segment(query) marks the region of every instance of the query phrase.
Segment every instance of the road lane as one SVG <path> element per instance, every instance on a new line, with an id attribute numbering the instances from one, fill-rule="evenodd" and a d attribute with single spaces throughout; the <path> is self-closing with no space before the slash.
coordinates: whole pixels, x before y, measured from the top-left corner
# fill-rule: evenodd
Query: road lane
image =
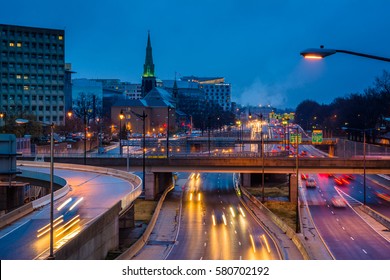
<path id="1" fill-rule="evenodd" d="M 317 179 L 318 187 L 314 189 L 306 189 L 305 193 L 307 202 L 314 222 L 317 228 L 328 247 L 336 259 L 356 260 L 383 259 L 390 259 L 390 243 L 374 230 L 350 207 L 340 208 L 335 208 L 331 202 L 331 198 L 337 193 L 334 187 L 333 179 L 323 175 L 319 176 L 309 174 Z"/>
<path id="2" fill-rule="evenodd" d="M 202 174 L 199 179 L 194 178 L 189 181 L 187 185 L 187 189 L 183 196 L 183 201 L 182 214 L 178 239 L 168 258 L 172 260 L 179 259 L 188 259 L 193 260 L 206 259 L 210 260 L 215 259 L 219 260 L 230 259 L 278 259 L 280 258 L 277 248 L 263 228 L 259 225 L 256 222 L 240 203 L 234 191 L 232 184 L 232 174 L 210 174 Z M 202 195 L 200 201 L 197 200 L 199 192 Z"/>

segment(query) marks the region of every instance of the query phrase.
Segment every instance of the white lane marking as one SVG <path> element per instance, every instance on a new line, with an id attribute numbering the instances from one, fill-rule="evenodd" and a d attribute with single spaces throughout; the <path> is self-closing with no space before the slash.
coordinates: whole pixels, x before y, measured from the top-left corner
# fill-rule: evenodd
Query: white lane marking
<path id="1" fill-rule="evenodd" d="M 350 236 L 351 240 L 355 240 L 353 239 L 355 238 L 351 237 Z"/>
<path id="2" fill-rule="evenodd" d="M 23 223 L 9 232 L 2 236 L 0 238 L 1 239 L 13 232 L 21 227 L 30 221 L 31 220 L 27 220 L 27 221 Z"/>
<path id="3" fill-rule="evenodd" d="M 242 242 L 237 242 L 239 243 L 239 246 L 243 245 L 240 243 Z"/>
<path id="4" fill-rule="evenodd" d="M 343 230 L 346 230 L 344 229 L 346 228 L 342 227 Z"/>
<path id="5" fill-rule="evenodd" d="M 366 250 L 364 249 L 361 250 L 366 254 L 368 254 Z"/>
<path id="6" fill-rule="evenodd" d="M 204 244 L 204 247 L 208 246 L 207 245 L 206 241 Z"/>

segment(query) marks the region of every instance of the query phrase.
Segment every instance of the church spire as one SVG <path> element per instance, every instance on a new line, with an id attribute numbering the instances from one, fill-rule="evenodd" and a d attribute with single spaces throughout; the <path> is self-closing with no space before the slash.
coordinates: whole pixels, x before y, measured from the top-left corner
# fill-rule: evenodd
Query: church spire
<path id="1" fill-rule="evenodd" d="M 150 37 L 150 33 L 148 30 L 148 38 L 147 43 L 145 60 L 144 69 L 142 77 L 142 86 L 141 93 L 142 97 L 145 97 L 147 93 L 157 86 L 156 79 L 154 71 L 154 67 L 152 54 L 152 50 Z"/>
<path id="2" fill-rule="evenodd" d="M 154 67 L 152 54 L 152 50 L 150 37 L 150 33 L 148 30 L 148 37 L 146 51 L 145 63 L 144 66 L 143 77 L 155 77 L 154 71 Z"/>

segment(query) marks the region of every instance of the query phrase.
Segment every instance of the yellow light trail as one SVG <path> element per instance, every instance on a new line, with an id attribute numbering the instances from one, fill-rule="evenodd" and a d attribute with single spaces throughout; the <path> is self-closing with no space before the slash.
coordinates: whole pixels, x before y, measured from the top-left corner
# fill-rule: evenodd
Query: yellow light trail
<path id="1" fill-rule="evenodd" d="M 225 215 L 226 214 L 222 214 L 222 218 L 225 225 L 226 227 L 227 225 L 227 221 Z"/>
<path id="2" fill-rule="evenodd" d="M 76 201 L 69 209 L 70 210 L 74 209 L 74 207 L 76 207 L 83 199 L 83 197 L 82 197 Z"/>
<path id="3" fill-rule="evenodd" d="M 72 201 L 72 198 L 70 198 L 68 199 L 60 205 L 57 209 L 59 211 L 69 203 Z"/>
<path id="4" fill-rule="evenodd" d="M 63 228 L 59 228 L 56 232 L 60 232 L 58 233 L 57 233 L 56 237 L 60 236 L 62 234 L 76 224 L 80 221 L 79 215 L 76 216 L 70 220 L 64 225 L 61 227 Z M 59 230 L 63 229 L 62 230 L 62 231 Z"/>
<path id="5" fill-rule="evenodd" d="M 243 217 L 245 218 L 245 214 L 242 208 L 240 206 L 239 209 Z"/>
<path id="6" fill-rule="evenodd" d="M 50 223 L 37 230 L 37 238 L 38 238 L 50 231 Z M 63 215 L 60 216 L 54 220 L 53 221 L 53 228 L 54 228 L 58 225 L 63 222 Z"/>
<path id="7" fill-rule="evenodd" d="M 259 237 L 263 239 L 266 245 L 266 246 L 268 253 L 272 252 L 270 250 L 269 244 L 265 235 L 266 234 L 263 234 Z"/>
<path id="8" fill-rule="evenodd" d="M 256 253 L 256 250 L 254 240 L 252 234 L 250 234 L 250 238 L 252 246 L 254 253 Z"/>
<path id="9" fill-rule="evenodd" d="M 212 216 L 213 225 L 215 226 L 216 224 L 216 222 L 214 214 Z"/>
<path id="10" fill-rule="evenodd" d="M 230 208 L 231 213 L 234 219 L 235 215 L 234 211 L 232 207 L 230 207 Z"/>

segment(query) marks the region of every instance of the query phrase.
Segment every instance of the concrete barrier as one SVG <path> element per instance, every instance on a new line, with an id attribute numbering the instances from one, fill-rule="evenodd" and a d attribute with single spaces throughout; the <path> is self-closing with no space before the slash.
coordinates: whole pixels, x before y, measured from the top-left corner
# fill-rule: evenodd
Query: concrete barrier
<path id="1" fill-rule="evenodd" d="M 372 209 L 363 205 L 358 207 L 360 208 L 359 209 L 366 213 L 388 229 L 390 230 L 390 220 L 386 217 L 384 216 Z"/>
<path id="2" fill-rule="evenodd" d="M 21 218 L 26 215 L 30 214 L 32 212 L 36 209 L 42 206 L 50 203 L 50 194 L 49 194 L 26 204 L 0 217 L 0 228 L 4 227 Z M 61 186 L 61 188 L 54 192 L 54 199 L 57 199 L 65 195 L 70 189 L 66 181 L 62 178 L 57 176 L 53 176 L 53 182 L 57 185 Z M 50 181 L 50 175 L 45 173 L 35 172 L 27 170 L 22 170 L 22 174 L 17 175 L 20 177 L 31 178 L 43 181 Z"/>
<path id="3" fill-rule="evenodd" d="M 312 259 L 307 249 L 293 229 L 292 229 L 276 215 L 262 204 L 260 201 L 246 190 L 245 188 L 241 187 L 241 189 L 242 193 L 256 205 L 257 205 L 262 212 L 271 220 L 291 239 L 302 255 L 305 260 L 307 260 Z"/>
<path id="4" fill-rule="evenodd" d="M 158 203 L 151 219 L 146 229 L 141 237 L 129 248 L 119 256 L 115 259 L 118 260 L 128 260 L 135 256 L 143 247 L 147 242 L 153 229 L 155 225 L 165 198 L 169 191 L 171 191 L 174 187 L 174 185 L 170 185 L 172 186 L 170 187 L 165 190 Z"/>
<path id="5" fill-rule="evenodd" d="M 118 226 L 119 213 L 121 209 L 121 203 L 119 202 L 101 215 L 96 218 L 74 238 L 71 239 L 55 252 L 56 259 L 61 260 L 100 260 L 105 259 L 109 251 L 117 248 L 119 241 L 119 224 Z"/>
<path id="6" fill-rule="evenodd" d="M 4 227 L 10 224 L 28 214 L 32 212 L 33 212 L 34 209 L 32 203 L 30 202 L 4 215 L 0 217 L 0 228 Z"/>

